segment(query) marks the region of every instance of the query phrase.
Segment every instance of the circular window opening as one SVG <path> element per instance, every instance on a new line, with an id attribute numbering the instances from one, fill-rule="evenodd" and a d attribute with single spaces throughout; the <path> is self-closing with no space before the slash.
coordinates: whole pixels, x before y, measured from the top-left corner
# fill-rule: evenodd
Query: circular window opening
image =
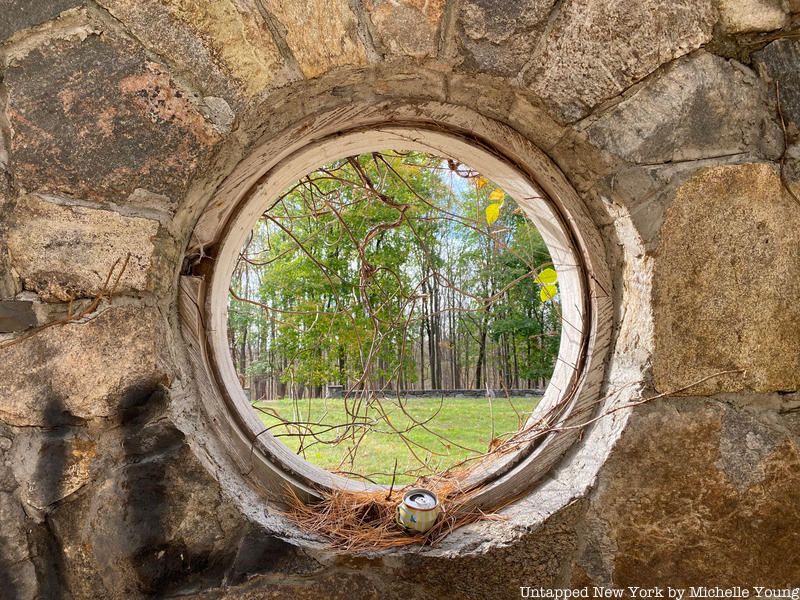
<path id="1" fill-rule="evenodd" d="M 405 486 L 425 477 L 463 475 L 474 464 L 489 457 L 506 455 L 518 445 L 519 433 L 542 416 L 536 412 L 557 361 L 562 323 L 562 300 L 552 259 L 540 232 L 515 199 L 482 174 L 457 160 L 419 151 L 378 150 L 333 160 L 304 175 L 267 207 L 250 232 L 236 260 L 229 289 L 227 333 L 231 359 L 244 392 L 267 432 L 299 457 L 334 474 L 370 484 Z"/>
<path id="2" fill-rule="evenodd" d="M 610 286 L 600 238 L 576 193 L 541 151 L 509 129 L 492 122 L 481 141 L 445 127 L 378 125 L 314 139 L 302 129 L 274 158 L 266 147 L 256 153 L 265 164 L 230 176 L 236 190 L 250 180 L 249 189 L 212 203 L 195 230 L 204 240 L 213 231 L 213 260 L 182 310 L 199 344 L 197 356 L 212 384 L 201 395 L 224 442 L 247 478 L 265 494 L 284 498 L 286 487 L 301 498 L 312 499 L 336 491 L 368 491 L 401 484 L 458 465 L 458 489 L 469 496 L 466 507 L 493 508 L 523 494 L 562 458 L 599 402 L 610 332 Z M 520 330 L 540 353 L 530 362 L 521 361 Z M 382 436 L 405 450 L 380 453 L 367 446 Z M 473 405 L 480 411 L 474 426 L 464 419 L 465 407 Z M 481 394 L 479 398 L 450 397 L 455 389 Z M 541 317 L 535 325 L 520 316 L 537 309 Z M 435 431 L 418 446 L 411 435 L 428 434 L 426 427 Z M 483 330 L 487 334 L 480 370 L 478 364 Z M 203 306 L 203 315 L 192 317 L 192 307 Z M 454 413 L 454 424 L 436 418 Z M 462 328 L 457 343 L 448 336 Z"/>

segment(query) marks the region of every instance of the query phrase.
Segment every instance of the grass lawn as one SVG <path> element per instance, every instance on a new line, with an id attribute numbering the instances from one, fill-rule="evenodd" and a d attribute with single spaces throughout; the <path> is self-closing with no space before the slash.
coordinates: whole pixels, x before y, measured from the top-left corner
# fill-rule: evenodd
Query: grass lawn
<path id="1" fill-rule="evenodd" d="M 310 436 L 305 437 L 303 455 L 310 462 L 332 471 L 348 471 L 369 477 L 372 481 L 389 485 L 397 458 L 397 484 L 411 483 L 420 475 L 443 470 L 469 456 L 486 451 L 492 438 L 518 430 L 539 402 L 538 398 L 498 398 L 493 400 L 491 413 L 488 399 L 462 398 L 410 398 L 405 403 L 406 411 L 418 422 L 433 418 L 425 425 L 431 432 L 418 425 L 404 434 L 419 459 L 428 462 L 430 468 L 411 475 L 402 475 L 404 471 L 419 469 L 421 465 L 398 434 L 391 429 L 404 430 L 414 423 L 405 415 L 395 399 L 384 399 L 382 403 L 391 427 L 381 416 L 380 410 L 374 407 L 359 413 L 371 426 L 357 428 L 356 437 L 368 429 L 358 448 L 354 463 L 342 462 L 353 442 L 350 436 L 337 445 L 318 443 Z M 326 427 L 349 423 L 343 399 L 306 399 L 295 401 L 285 399 L 253 404 L 257 413 L 267 427 L 275 426 L 270 431 L 296 453 L 302 441 L 299 436 L 285 435 L 301 431 L 294 427 L 285 425 L 271 413 L 276 413 L 288 421 L 322 423 L 313 427 L 321 440 L 330 441 L 343 432 L 342 428 L 322 432 Z"/>

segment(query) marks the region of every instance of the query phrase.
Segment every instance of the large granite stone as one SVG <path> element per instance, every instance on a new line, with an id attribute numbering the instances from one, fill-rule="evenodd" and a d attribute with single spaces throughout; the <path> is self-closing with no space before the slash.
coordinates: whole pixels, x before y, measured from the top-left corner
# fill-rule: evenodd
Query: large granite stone
<path id="1" fill-rule="evenodd" d="M 176 85 L 164 66 L 149 60 L 142 48 L 129 40 L 105 31 L 102 35 L 91 34 L 84 38 L 51 39 L 14 57 L 4 76 L 8 99 L 7 113 L 13 132 L 11 147 L 16 185 L 26 190 L 64 193 L 82 198 L 122 201 L 138 188 L 175 199 L 181 198 L 204 153 L 219 140 L 220 136 Z"/>
<path id="2" fill-rule="evenodd" d="M 209 2 L 189 0 L 99 0 L 101 4 L 120 20 L 150 49 L 161 55 L 170 57 L 174 64 L 207 95 L 223 97 L 237 107 L 243 107 L 247 100 L 260 93 L 271 84 L 285 81 L 282 56 L 253 0 L 228 0 Z"/>
<path id="3" fill-rule="evenodd" d="M 43 1 L 21 0 L 0 0 L 0 42 L 4 41 L 14 33 L 43 23 L 55 17 L 64 11 L 83 4 L 83 0 L 53 0 Z"/>
<path id="4" fill-rule="evenodd" d="M 23 280 L 25 288 L 37 292 L 46 301 L 64 301 L 84 297 L 92 297 L 110 289 L 120 274 L 115 293 L 152 291 L 154 282 L 152 273 L 155 263 L 156 239 L 159 229 L 159 222 L 147 219 L 123 216 L 111 210 L 101 210 L 80 206 L 59 204 L 31 195 L 18 200 L 8 235 L 8 244 L 12 264 Z M 114 271 L 107 288 L 102 290 L 113 267 Z"/>
<path id="5" fill-rule="evenodd" d="M 788 23 L 788 16 L 784 9 L 781 0 L 720 0 L 719 5 L 721 23 L 724 30 L 729 33 L 764 32 L 779 29 Z"/>
<path id="6" fill-rule="evenodd" d="M 190 580 L 207 585 L 220 584 L 235 548 L 230 548 L 231 539 L 243 525 L 220 497 L 218 487 L 191 456 L 181 433 L 170 425 L 156 423 L 142 427 L 126 425 L 118 431 L 126 455 L 122 468 L 111 472 L 100 482 L 94 501 L 83 514 L 69 514 L 65 511 L 59 515 L 60 527 L 74 532 L 67 543 L 72 546 L 81 542 L 90 545 L 103 584 L 111 598 L 125 598 L 151 594 L 163 594 Z M 82 530 L 81 521 L 89 522 L 90 527 Z"/>
<path id="7" fill-rule="evenodd" d="M 570 122 L 584 116 L 600 103 L 617 95 L 661 65 L 698 48 L 711 39 L 716 13 L 711 0 L 682 0 L 666 3 L 653 0 L 566 0 L 548 32 L 542 51 L 523 78 L 527 85 L 544 99 L 561 118 Z"/>
<path id="8" fill-rule="evenodd" d="M 594 144 L 630 162 L 650 164 L 702 159 L 756 151 L 776 159 L 783 146 L 782 130 L 774 118 L 774 102 L 767 86 L 750 70 L 711 54 L 702 52 L 675 62 L 662 73 L 651 77 L 629 97 L 602 114 L 586 128 L 587 133 Z"/>
<path id="9" fill-rule="evenodd" d="M 555 1 L 551 0 L 527 0 L 520 2 L 497 2 L 490 0 L 468 0 L 460 6 L 458 19 L 460 40 L 466 68 L 503 76 L 516 76 L 528 62 L 540 39 Z"/>
<path id="10" fill-rule="evenodd" d="M 366 52 L 357 35 L 358 21 L 347 0 L 296 0 L 289 2 L 282 0 L 261 0 L 263 4 L 278 22 L 285 32 L 285 40 L 304 75 L 313 78 L 337 67 L 348 65 L 361 65 L 366 63 Z"/>
<path id="11" fill-rule="evenodd" d="M 366 0 L 365 7 L 373 26 L 374 36 L 387 53 L 395 55 L 405 55 L 417 58 L 435 57 L 437 53 L 440 27 L 445 5 L 445 0 Z"/>
<path id="12" fill-rule="evenodd" d="M 159 367 L 159 358 L 161 341 L 159 319 L 155 310 L 132 306 L 109 308 L 86 322 L 76 322 L 50 327 L 11 345 L 4 341 L 0 349 L 0 420 L 15 425 L 55 426 L 92 418 L 112 416 L 117 409 L 117 396 L 126 389 L 162 380 L 165 376 Z M 51 406 L 63 407 L 55 410 Z"/>
<path id="13" fill-rule="evenodd" d="M 779 92 L 781 109 L 789 134 L 795 139 L 800 133 L 800 67 L 800 41 L 784 39 L 770 43 L 762 50 L 754 54 L 753 59 L 760 73 L 773 89 L 777 86 Z"/>
<path id="14" fill-rule="evenodd" d="M 666 214 L 656 255 L 653 296 L 655 335 L 653 370 L 656 389 L 663 392 L 677 389 L 723 370 L 742 369 L 747 373 L 715 377 L 682 393 L 695 395 L 748 389 L 758 391 L 795 390 L 800 386 L 800 306 L 795 300 L 800 294 L 800 228 L 796 227 L 800 207 L 783 189 L 777 167 L 770 164 L 745 164 L 704 169 L 679 188 Z"/>
<path id="15" fill-rule="evenodd" d="M 616 446 L 600 478 L 587 522 L 596 520 L 605 525 L 601 531 L 590 532 L 579 561 L 589 567 L 590 578 L 577 583 L 601 583 L 604 570 L 615 586 L 666 586 L 681 587 L 723 584 L 727 586 L 795 586 L 800 568 L 800 557 L 797 552 L 800 494 L 800 456 L 797 445 L 780 426 L 780 411 L 745 413 L 721 403 L 705 402 L 699 399 L 679 399 L 639 410 Z M 758 471 L 749 475 L 741 456 Z M 601 561 L 589 554 L 600 547 Z"/>

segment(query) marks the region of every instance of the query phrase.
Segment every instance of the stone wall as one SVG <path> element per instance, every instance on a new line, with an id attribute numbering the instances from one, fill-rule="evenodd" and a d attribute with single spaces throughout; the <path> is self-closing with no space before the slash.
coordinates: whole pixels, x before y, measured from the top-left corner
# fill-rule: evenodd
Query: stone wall
<path id="1" fill-rule="evenodd" d="M 520 586 L 647 585 L 800 585 L 800 307 L 800 4 L 795 0 L 518 0 L 290 0 L 0 0 L 0 583 L 0 596 L 11 599 L 188 597 L 201 598 L 517 598 Z M 321 109 L 370 102 L 436 102 L 466 106 L 516 129 L 546 152 L 580 193 L 606 240 L 606 254 L 615 274 L 616 346 L 626 350 L 608 377 L 634 382 L 650 401 L 619 421 L 620 437 L 598 474 L 575 499 L 548 514 L 540 501 L 584 457 L 574 450 L 536 494 L 502 511 L 509 520 L 473 525 L 433 551 L 364 556 L 330 552 L 292 529 L 233 474 L 201 409 L 176 320 L 177 283 L 195 221 L 227 174 L 260 142 Z"/>

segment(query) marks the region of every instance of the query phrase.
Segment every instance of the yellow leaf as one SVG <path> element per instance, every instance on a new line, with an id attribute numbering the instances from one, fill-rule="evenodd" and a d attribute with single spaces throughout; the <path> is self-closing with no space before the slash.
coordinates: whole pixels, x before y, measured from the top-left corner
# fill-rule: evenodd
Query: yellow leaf
<path id="1" fill-rule="evenodd" d="M 499 217 L 502 204 L 500 203 L 494 203 L 487 206 L 485 210 L 486 221 L 488 225 L 492 225 Z"/>
<path id="2" fill-rule="evenodd" d="M 535 280 L 537 284 L 544 285 L 553 284 L 557 282 L 557 272 L 552 268 L 546 268 L 536 275 Z"/>
<path id="3" fill-rule="evenodd" d="M 552 300 L 556 295 L 558 291 L 556 284 L 548 284 L 541 287 L 540 292 L 540 298 L 542 302 L 546 302 Z"/>
<path id="4" fill-rule="evenodd" d="M 489 200 L 493 202 L 501 202 L 504 198 L 505 197 L 505 193 L 500 189 L 495 189 L 489 196 Z"/>
<path id="5" fill-rule="evenodd" d="M 476 180 L 476 185 L 478 189 L 480 189 L 484 187 L 488 184 L 488 180 L 484 177 L 482 176 L 478 176 Z"/>

